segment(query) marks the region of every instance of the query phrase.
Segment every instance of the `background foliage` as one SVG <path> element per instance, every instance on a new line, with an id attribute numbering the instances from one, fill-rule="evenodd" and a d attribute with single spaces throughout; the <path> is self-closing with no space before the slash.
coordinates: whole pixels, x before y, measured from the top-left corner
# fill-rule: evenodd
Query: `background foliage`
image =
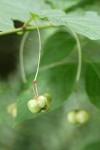
<path id="1" fill-rule="evenodd" d="M 30 13 L 38 15 L 38 26 L 45 25 L 49 22 L 53 25 L 49 28 L 43 29 L 41 30 L 42 42 L 42 53 L 40 69 L 38 79 L 39 94 L 50 91 L 52 93 L 53 99 L 52 108 L 50 112 L 39 115 L 34 115 L 29 112 L 26 105 L 28 100 L 33 96 L 33 92 L 31 90 L 32 82 L 36 69 L 38 53 L 38 39 L 36 30 L 30 32 L 27 38 L 24 48 L 24 58 L 25 70 L 28 80 L 27 84 L 23 84 L 20 73 L 19 58 L 19 48 L 22 36 L 15 33 L 7 35 L 0 36 L 0 150 L 19 150 L 23 149 L 30 150 L 52 150 L 100 150 L 100 136 L 99 132 L 100 128 L 100 120 L 98 116 L 100 115 L 100 100 L 99 102 L 100 94 L 99 90 L 100 84 L 100 34 L 100 4 L 99 0 L 49 0 L 29 0 L 23 1 L 0 0 L 0 31 L 4 32 L 8 32 L 22 26 L 23 23 L 30 17 Z M 73 126 L 68 123 L 66 117 L 66 113 L 70 110 L 75 109 L 79 106 L 88 111 L 91 117 L 90 121 L 85 126 Z M 77 93 L 74 88 L 77 69 L 77 49 L 75 40 L 71 34 L 69 28 L 70 28 L 77 33 L 81 42 L 82 50 L 82 58 L 83 56 L 82 65 L 81 79 L 77 87 Z M 14 102 L 17 102 L 17 108 L 18 114 L 15 119 L 7 113 L 7 106 Z M 12 128 L 13 124 L 18 126 L 16 128 Z M 35 26 L 33 22 L 31 25 Z"/>

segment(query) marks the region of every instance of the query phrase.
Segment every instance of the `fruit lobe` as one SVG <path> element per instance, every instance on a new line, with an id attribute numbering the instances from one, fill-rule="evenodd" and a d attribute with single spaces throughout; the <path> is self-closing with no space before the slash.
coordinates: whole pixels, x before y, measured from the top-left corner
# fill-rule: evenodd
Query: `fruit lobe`
<path id="1" fill-rule="evenodd" d="M 76 116 L 76 112 L 75 111 L 71 111 L 67 113 L 67 118 L 68 122 L 72 124 L 76 124 L 77 122 Z"/>
<path id="2" fill-rule="evenodd" d="M 81 110 L 77 113 L 76 117 L 78 121 L 78 123 L 82 124 L 86 123 L 89 119 L 90 117 L 88 113 L 89 112 L 83 111 L 85 110 Z"/>
<path id="3" fill-rule="evenodd" d="M 38 104 L 38 105 L 40 108 L 44 108 L 47 102 L 47 98 L 44 96 L 42 95 L 37 98 Z"/>
<path id="4" fill-rule="evenodd" d="M 44 95 L 50 102 L 52 99 L 52 95 L 49 93 L 44 93 Z"/>
<path id="5" fill-rule="evenodd" d="M 38 101 L 36 99 L 32 99 L 28 101 L 28 109 L 33 113 L 38 113 L 40 111 L 40 107 L 38 105 Z"/>

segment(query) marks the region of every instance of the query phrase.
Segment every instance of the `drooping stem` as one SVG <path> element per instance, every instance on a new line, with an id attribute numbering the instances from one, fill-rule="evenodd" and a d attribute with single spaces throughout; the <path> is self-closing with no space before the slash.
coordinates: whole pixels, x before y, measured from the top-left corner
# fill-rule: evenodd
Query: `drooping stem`
<path id="1" fill-rule="evenodd" d="M 82 54 L 81 45 L 77 34 L 72 30 L 71 31 L 75 39 L 77 44 L 78 56 L 78 65 L 76 77 L 76 81 L 77 83 L 80 79 L 81 72 L 82 64 Z"/>
<path id="2" fill-rule="evenodd" d="M 19 58 L 20 56 L 20 69 L 23 82 L 26 83 L 27 82 L 25 72 L 24 67 L 23 54 L 25 42 L 29 33 L 28 30 L 24 35 L 21 42 L 20 47 Z"/>
<path id="3" fill-rule="evenodd" d="M 35 82 L 37 79 L 38 74 L 39 70 L 40 63 L 41 55 L 41 37 L 40 33 L 36 20 L 34 18 L 34 22 L 35 21 L 38 33 L 39 46 L 39 50 L 38 61 L 36 73 L 34 79 Z"/>
<path id="4" fill-rule="evenodd" d="M 26 32 L 23 37 L 21 41 L 19 54 L 20 62 L 20 69 L 23 82 L 26 83 L 27 82 L 24 68 L 23 55 L 24 48 L 25 42 L 29 33 L 30 32 Z M 24 24 L 22 28 L 24 29 L 22 30 L 25 30 L 27 26 L 32 20 L 32 18 L 29 18 Z"/>
<path id="5" fill-rule="evenodd" d="M 36 97 L 38 97 L 38 96 L 34 87 L 33 85 L 33 90 L 35 98 Z"/>
<path id="6" fill-rule="evenodd" d="M 41 53 L 41 37 L 40 33 L 36 20 L 34 18 L 34 22 L 35 22 L 38 33 L 39 46 L 38 53 L 39 54 L 38 57 L 38 61 L 36 73 L 33 81 L 34 87 L 32 88 L 35 88 L 35 94 L 36 92 L 35 96 L 38 97 L 38 93 L 37 80 L 36 82 L 38 74 L 40 65 Z"/>
<path id="7" fill-rule="evenodd" d="M 34 78 L 33 82 L 34 88 L 33 86 L 34 93 L 36 97 L 38 96 L 38 92 L 37 83 L 36 82 L 39 70 L 41 55 L 41 37 L 40 33 L 39 28 L 35 19 L 34 18 L 35 25 L 36 23 L 36 28 L 38 32 L 39 47 L 38 53 L 39 53 L 38 57 L 38 61 L 36 73 Z M 25 84 L 27 81 L 24 68 L 23 54 L 25 42 L 29 33 L 30 32 L 26 32 L 23 37 L 20 45 L 20 67 L 22 79 Z M 31 18 L 30 21 L 27 22 L 33 21 L 32 20 Z"/>
<path id="8" fill-rule="evenodd" d="M 77 102 L 76 100 L 77 104 L 77 108 L 79 111 L 80 107 L 79 100 L 79 96 L 77 87 L 77 83 L 79 83 L 80 78 L 81 74 L 82 62 L 82 54 L 81 45 L 77 34 L 71 29 L 70 30 L 72 33 L 76 41 L 78 54 L 78 66 L 77 70 L 76 79 L 75 90 L 76 96 Z"/>
<path id="9" fill-rule="evenodd" d="M 77 83 L 80 79 L 81 74 L 82 62 L 82 58 L 81 49 L 81 45 L 78 37 L 76 33 L 74 34 L 77 42 L 77 46 L 78 54 L 78 67 L 77 72 L 76 79 Z"/>
<path id="10" fill-rule="evenodd" d="M 33 89 L 35 97 L 36 99 L 38 96 L 38 89 L 37 84 L 35 79 L 33 82 Z"/>
<path id="11" fill-rule="evenodd" d="M 24 23 L 23 28 L 23 29 L 27 29 L 26 28 L 33 19 L 34 18 L 30 18 Z"/>

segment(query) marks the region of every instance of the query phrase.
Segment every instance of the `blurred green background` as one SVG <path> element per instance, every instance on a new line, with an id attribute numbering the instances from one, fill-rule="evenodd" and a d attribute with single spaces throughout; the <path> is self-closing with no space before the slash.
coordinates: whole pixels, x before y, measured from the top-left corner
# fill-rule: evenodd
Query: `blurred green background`
<path id="1" fill-rule="evenodd" d="M 23 87 L 23 84 L 20 73 L 19 60 L 19 48 L 22 37 L 16 34 L 9 35 L 0 37 L 0 150 L 23 150 L 21 149 L 28 150 L 100 150 L 100 111 L 94 106 L 90 102 L 84 87 L 85 83 L 84 82 L 84 60 L 83 65 L 82 75 L 79 87 L 78 94 L 76 94 L 74 90 L 67 100 L 62 106 L 52 111 L 42 115 L 32 120 L 28 120 L 21 123 L 16 128 L 12 128 L 12 126 L 14 119 L 7 111 L 7 106 L 16 101 L 18 96 L 20 92 Z M 38 46 L 37 31 L 31 31 L 28 36 L 25 44 L 24 55 L 25 73 L 26 71 L 27 76 L 33 72 L 37 63 L 37 59 L 34 59 L 38 56 L 37 50 Z M 82 47 L 82 51 L 84 58 L 88 59 L 88 58 L 94 62 L 100 62 L 100 41 L 92 41 L 84 37 L 80 36 L 80 39 Z M 74 126 L 67 122 L 66 113 L 71 110 L 77 108 L 77 105 L 86 110 L 90 113 L 90 121 L 82 126 Z M 85 10 L 96 10 L 100 15 L 100 1 L 87 0 L 75 7 L 74 9 L 75 13 L 82 12 Z M 65 29 L 61 28 L 53 28 L 41 30 L 42 42 L 42 46 L 46 48 L 46 44 L 48 39 L 55 34 L 62 31 L 65 32 Z M 75 53 L 69 57 L 69 62 L 76 62 L 77 54 L 75 47 Z M 56 48 L 56 44 L 53 46 L 54 43 L 49 43 L 50 48 L 55 48 Z M 64 47 L 61 46 L 60 48 L 63 49 L 67 46 L 68 43 L 64 43 Z M 16 21 L 15 24 L 16 27 L 20 26 L 20 23 Z M 54 8 L 57 4 L 56 0 L 53 6 Z M 72 11 L 72 8 L 69 8 L 68 11 Z M 69 40 L 72 42 L 73 38 Z M 60 7 L 61 5 L 56 6 Z M 50 1 L 48 0 L 48 4 Z"/>
<path id="2" fill-rule="evenodd" d="M 22 87 L 22 82 L 19 69 L 19 44 L 22 36 L 14 35 L 8 35 L 10 36 L 0 37 L 0 43 L 1 41 L 0 48 L 0 75 L 1 79 L 0 84 L 0 137 L 0 150 L 23 150 L 21 149 L 30 150 L 86 150 L 100 150 L 100 111 L 97 109 L 89 102 L 88 97 L 85 91 L 84 85 L 84 81 L 81 80 L 79 89 L 78 93 L 78 103 L 77 101 L 77 95 L 74 91 L 65 103 L 59 108 L 55 110 L 32 120 L 25 121 L 17 126 L 16 128 L 12 128 L 13 118 L 7 112 L 7 106 L 16 100 L 19 93 Z M 82 126 L 76 126 L 69 124 L 66 117 L 66 113 L 70 110 L 77 108 L 77 102 L 80 106 L 80 107 L 85 109 L 89 111 L 91 117 L 89 122 Z M 36 32 L 31 32 L 28 37 L 25 46 L 24 58 L 26 72 L 27 74 L 32 72 L 34 68 L 33 69 L 31 65 L 35 63 L 32 54 L 36 51 L 37 47 L 37 37 L 34 41 L 34 35 L 36 38 Z M 83 46 L 83 51 L 87 51 L 87 46 L 95 45 L 95 51 L 99 51 L 99 42 L 92 42 L 82 37 L 82 40 L 85 41 L 85 46 Z M 41 33 L 44 45 L 46 39 L 50 37 L 55 31 L 55 29 L 43 30 Z M 91 55 L 91 60 L 94 55 L 92 50 Z M 90 51 L 88 50 L 87 56 L 90 55 Z M 74 54 L 77 55 L 77 53 Z"/>

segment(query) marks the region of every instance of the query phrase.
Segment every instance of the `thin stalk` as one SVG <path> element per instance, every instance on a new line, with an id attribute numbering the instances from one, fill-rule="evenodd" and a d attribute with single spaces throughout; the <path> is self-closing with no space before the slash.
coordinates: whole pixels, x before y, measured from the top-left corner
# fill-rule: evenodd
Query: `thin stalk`
<path id="1" fill-rule="evenodd" d="M 36 82 L 39 70 L 40 65 L 41 53 L 41 37 L 40 33 L 39 28 L 35 19 L 34 18 L 35 25 L 36 23 L 36 28 L 38 32 L 39 47 L 39 50 L 38 61 L 36 73 L 33 81 L 34 85 L 33 88 L 35 96 L 38 97 L 38 92 L 37 83 Z M 24 68 L 23 54 L 25 42 L 29 33 L 30 32 L 26 32 L 23 37 L 20 45 L 20 66 L 22 79 L 25 84 L 27 81 Z M 33 20 L 31 19 L 28 21 L 28 23 Z"/>
<path id="2" fill-rule="evenodd" d="M 78 56 L 78 65 L 76 77 L 76 82 L 75 86 L 76 98 L 77 105 L 77 109 L 80 109 L 79 97 L 78 94 L 79 96 L 78 92 L 77 85 L 79 82 L 81 74 L 82 62 L 82 54 L 81 45 L 77 34 L 71 29 L 70 30 L 72 33 L 75 39 L 77 44 Z"/>
<path id="3" fill-rule="evenodd" d="M 24 28 L 22 27 L 14 29 L 8 31 L 0 32 L 0 36 L 7 35 L 15 33 L 22 31 L 25 31 L 23 32 L 28 31 L 32 31 L 37 29 L 37 27 L 35 26 L 27 26 Z M 45 24 L 47 25 L 43 25 L 39 26 L 39 29 L 45 29 L 43 28 L 53 27 L 49 24 Z"/>
<path id="4" fill-rule="evenodd" d="M 29 33 L 28 30 L 24 35 L 21 41 L 20 48 L 19 56 L 20 58 L 20 69 L 23 82 L 26 83 L 27 81 L 25 73 L 24 67 L 23 54 L 25 42 Z"/>
<path id="5" fill-rule="evenodd" d="M 23 28 L 23 29 L 27 29 L 26 28 L 33 19 L 31 18 L 30 18 L 24 23 Z"/>
<path id="6" fill-rule="evenodd" d="M 38 97 L 38 88 L 36 83 L 34 83 L 35 91 L 35 96 Z"/>
<path id="7" fill-rule="evenodd" d="M 76 77 L 76 81 L 77 83 L 80 79 L 81 72 L 82 64 L 82 54 L 81 45 L 77 34 L 72 30 L 71 31 L 75 39 L 77 44 L 78 56 L 78 67 Z"/>
<path id="8" fill-rule="evenodd" d="M 37 79 L 38 74 L 39 70 L 40 63 L 41 55 L 41 37 L 40 33 L 36 20 L 34 18 L 34 22 L 35 21 L 38 33 L 39 46 L 39 52 L 38 61 L 36 73 L 34 79 L 35 82 Z"/>

